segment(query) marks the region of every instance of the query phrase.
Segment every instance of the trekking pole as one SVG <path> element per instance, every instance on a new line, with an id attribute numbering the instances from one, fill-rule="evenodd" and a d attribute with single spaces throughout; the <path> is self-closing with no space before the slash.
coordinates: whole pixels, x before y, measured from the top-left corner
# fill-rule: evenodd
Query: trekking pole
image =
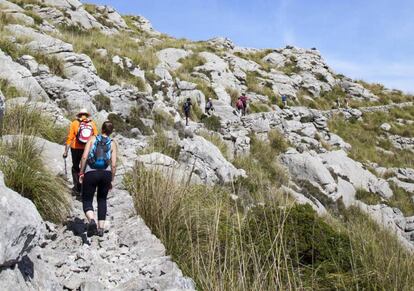
<path id="1" fill-rule="evenodd" d="M 67 167 L 66 158 L 64 158 L 64 163 L 65 177 L 67 180 Z"/>

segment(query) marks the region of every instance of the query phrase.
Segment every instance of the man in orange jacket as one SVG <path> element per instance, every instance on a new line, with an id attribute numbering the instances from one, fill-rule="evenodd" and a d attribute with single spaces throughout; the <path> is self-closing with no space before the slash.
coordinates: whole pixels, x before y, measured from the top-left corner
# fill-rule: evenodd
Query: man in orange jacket
<path id="1" fill-rule="evenodd" d="M 71 124 L 69 130 L 64 152 L 63 157 L 65 160 L 67 157 L 69 148 L 71 149 L 72 165 L 72 174 L 74 186 L 73 189 L 74 191 L 79 193 L 81 189 L 81 186 L 79 182 L 80 163 L 84 150 L 86 144 L 91 137 L 97 135 L 98 133 L 96 125 L 91 119 L 87 109 L 83 108 L 79 112 L 76 116 L 76 118 Z"/>

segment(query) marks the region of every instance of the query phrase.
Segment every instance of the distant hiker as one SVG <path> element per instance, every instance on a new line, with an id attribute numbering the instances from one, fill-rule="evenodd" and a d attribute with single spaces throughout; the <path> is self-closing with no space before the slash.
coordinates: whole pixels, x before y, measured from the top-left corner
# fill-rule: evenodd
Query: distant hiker
<path id="1" fill-rule="evenodd" d="M 210 110 L 211 111 L 214 111 L 215 110 L 213 106 L 212 99 L 210 98 L 209 97 L 208 101 L 205 106 L 205 113 L 210 116 L 211 114 Z"/>
<path id="2" fill-rule="evenodd" d="M 186 126 L 188 126 L 189 116 L 190 118 L 192 104 L 191 102 L 191 98 L 187 98 L 187 99 L 183 106 L 183 110 L 185 115 L 186 121 Z"/>
<path id="3" fill-rule="evenodd" d="M 237 115 L 239 116 L 243 115 L 244 107 L 243 100 L 242 102 L 241 97 L 239 97 L 238 100 L 237 100 L 235 105 L 237 110 Z"/>
<path id="4" fill-rule="evenodd" d="M 247 104 L 248 98 L 245 93 L 242 93 L 242 97 L 241 95 L 239 98 L 242 102 L 243 103 L 243 107 L 242 114 L 243 116 L 246 115 L 247 108 Z"/>
<path id="5" fill-rule="evenodd" d="M 85 146 L 91 137 L 98 134 L 98 131 L 94 122 L 90 119 L 90 115 L 87 109 L 83 108 L 78 113 L 75 120 L 71 123 L 68 134 L 64 152 L 63 157 L 65 160 L 67 157 L 69 148 L 71 149 L 72 165 L 72 174 L 74 187 L 73 188 L 74 193 L 80 193 L 81 187 L 78 179 L 80 170 L 80 164 L 81 158 L 85 148 Z"/>
<path id="6" fill-rule="evenodd" d="M 283 108 L 286 108 L 288 106 L 287 103 L 287 96 L 283 94 L 281 97 L 283 106 Z"/>
<path id="7" fill-rule="evenodd" d="M 102 126 L 102 133 L 91 138 L 86 145 L 85 150 L 82 156 L 81 165 L 81 170 L 79 176 L 79 181 L 83 184 L 82 191 L 83 210 L 88 220 L 87 234 L 89 237 L 94 235 L 103 236 L 107 211 L 107 195 L 112 186 L 116 172 L 117 146 L 115 142 L 110 137 L 113 131 L 113 124 L 109 121 L 105 121 Z M 97 226 L 93 205 L 94 192 L 97 191 L 98 219 L 98 224 Z"/>

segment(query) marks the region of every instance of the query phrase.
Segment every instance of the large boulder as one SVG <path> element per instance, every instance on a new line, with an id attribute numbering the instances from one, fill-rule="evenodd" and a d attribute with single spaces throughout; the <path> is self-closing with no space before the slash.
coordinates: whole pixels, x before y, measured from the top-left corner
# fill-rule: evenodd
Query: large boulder
<path id="1" fill-rule="evenodd" d="M 43 233 L 44 229 L 43 221 L 41 217 L 33 203 L 19 194 L 11 190 L 5 186 L 3 173 L 0 172 L 0 268 L 11 266 L 17 263 L 21 258 L 24 255 L 37 245 Z"/>
<path id="2" fill-rule="evenodd" d="M 237 169 L 229 162 L 225 158 L 217 147 L 202 137 L 198 136 L 194 136 L 196 137 L 184 139 L 180 144 L 182 148 L 179 158 L 179 162 L 185 164 L 187 169 L 189 169 L 199 176 L 203 182 L 210 185 L 218 183 L 226 183 L 234 181 L 238 177 L 246 175 L 245 171 Z"/>
<path id="3" fill-rule="evenodd" d="M 321 159 L 317 156 L 312 156 L 309 152 L 299 153 L 294 150 L 290 150 L 285 154 L 281 155 L 280 158 L 281 162 L 288 167 L 290 173 L 296 179 L 300 181 L 308 181 L 316 187 L 322 188 L 328 194 L 333 193 L 336 189 L 336 183 L 334 179 L 330 173 L 323 164 Z"/>
<path id="4" fill-rule="evenodd" d="M 186 50 L 173 48 L 167 48 L 157 52 L 157 57 L 159 58 L 161 65 L 165 68 L 171 70 L 175 70 L 179 68 L 182 64 L 179 61 L 179 60 L 188 56 L 190 54 Z"/>
<path id="5" fill-rule="evenodd" d="M 20 92 L 35 100 L 45 101 L 48 100 L 48 96 L 27 68 L 13 61 L 11 57 L 7 55 L 2 51 L 0 49 L 0 79 L 7 81 L 9 85 L 14 87 Z"/>
<path id="6" fill-rule="evenodd" d="M 338 176 L 348 181 L 356 188 L 361 188 L 367 191 L 373 192 L 378 194 L 387 199 L 392 197 L 393 193 L 389 185 L 385 180 L 378 178 L 373 174 L 369 171 L 363 168 L 362 164 L 353 160 L 347 156 L 346 152 L 342 150 L 339 150 L 319 155 L 326 165 L 326 167 L 336 174 Z"/>

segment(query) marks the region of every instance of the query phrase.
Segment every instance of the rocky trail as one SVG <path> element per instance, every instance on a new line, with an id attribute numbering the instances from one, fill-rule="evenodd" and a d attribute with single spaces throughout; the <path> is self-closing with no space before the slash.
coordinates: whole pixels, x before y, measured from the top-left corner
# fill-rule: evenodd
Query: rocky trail
<path id="1" fill-rule="evenodd" d="M 123 190 L 122 183 L 125 166 L 122 166 L 115 180 L 114 189 L 108 194 L 108 208 L 106 232 L 103 237 L 94 236 L 89 239 L 86 235 L 86 221 L 82 208 L 80 197 L 72 196 L 72 212 L 65 225 L 56 225 L 46 221 L 46 232 L 39 245 L 33 248 L 30 253 L 21 260 L 17 267 L 2 270 L 0 274 L 0 290 L 15 290 L 13 286 L 23 286 L 31 290 L 181 290 L 194 290 L 194 285 L 191 279 L 185 278 L 180 270 L 166 253 L 164 246 L 151 232 L 142 219 L 136 214 L 132 198 L 127 191 Z M 46 142 L 45 146 L 51 160 L 57 161 L 55 170 L 60 171 L 63 166 L 62 160 L 57 158 L 63 147 Z M 93 205 L 96 211 L 96 197 Z"/>

